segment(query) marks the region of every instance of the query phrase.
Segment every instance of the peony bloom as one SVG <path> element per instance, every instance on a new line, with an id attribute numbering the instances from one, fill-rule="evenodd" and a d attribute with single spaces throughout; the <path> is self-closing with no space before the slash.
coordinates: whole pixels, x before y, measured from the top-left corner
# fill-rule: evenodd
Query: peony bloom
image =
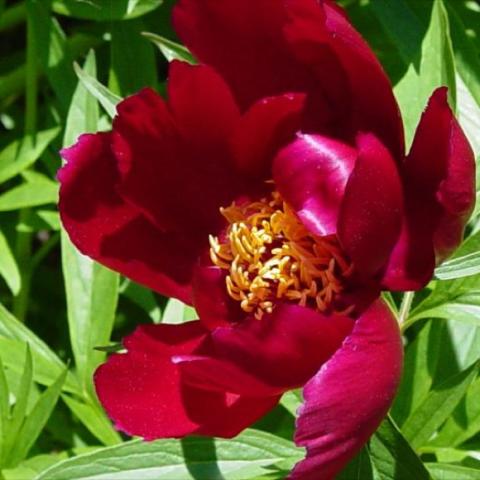
<path id="1" fill-rule="evenodd" d="M 306 458 L 293 468 L 292 479 L 332 479 L 375 431 L 392 402 L 401 375 L 402 345 L 396 319 L 379 297 L 381 289 L 404 290 L 421 289 L 431 278 L 434 267 L 458 246 L 474 201 L 474 156 L 448 105 L 445 88 L 434 92 L 419 124 L 410 154 L 405 155 L 401 120 L 391 87 L 376 58 L 339 8 L 329 0 L 221 0 L 179 0 L 174 12 L 174 24 L 180 37 L 201 62 L 198 67 L 175 61 L 170 66 L 167 101 L 148 88 L 120 103 L 111 132 L 80 136 L 77 144 L 61 152 L 67 163 L 60 172 L 60 211 L 64 227 L 80 251 L 112 269 L 167 296 L 175 297 L 195 307 L 200 319 L 179 325 L 143 325 L 123 341 L 128 353 L 112 355 L 94 374 L 98 397 L 119 430 L 150 439 L 198 434 L 233 437 L 273 408 L 285 391 L 304 386 L 304 403 L 298 414 L 295 442 L 307 448 Z"/>

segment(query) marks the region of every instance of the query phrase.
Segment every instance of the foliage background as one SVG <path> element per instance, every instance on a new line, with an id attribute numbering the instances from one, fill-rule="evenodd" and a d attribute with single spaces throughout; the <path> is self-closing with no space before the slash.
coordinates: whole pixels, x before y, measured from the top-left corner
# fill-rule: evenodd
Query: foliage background
<path id="1" fill-rule="evenodd" d="M 118 100 L 148 84 L 163 92 L 169 59 L 178 58 L 193 61 L 186 50 L 177 43 L 169 22 L 172 0 L 0 0 L 0 480 L 150 479 L 280 479 L 304 453 L 292 444 L 295 411 L 301 400 L 299 391 L 286 394 L 278 408 L 256 425 L 231 441 L 195 438 L 144 443 L 121 436 L 113 428 L 95 398 L 91 380 L 93 370 L 107 354 L 93 348 L 113 344 L 140 323 L 165 321 L 175 323 L 194 318 L 195 312 L 177 301 L 162 298 L 77 254 L 61 230 L 56 206 L 58 187 L 55 176 L 60 165 L 59 148 L 72 144 L 79 133 L 108 129 Z M 480 480 L 480 214 L 478 207 L 469 225 L 468 237 L 453 259 L 437 269 L 436 276 L 427 289 L 414 295 L 386 297 L 396 312 L 405 334 L 406 361 L 403 383 L 390 415 L 363 451 L 342 474 L 340 479 L 383 480 Z M 342 0 L 353 22 L 371 45 L 391 78 L 404 118 L 408 143 L 431 91 L 440 84 L 449 86 L 450 100 L 476 152 L 480 154 L 480 2 L 472 0 Z"/>

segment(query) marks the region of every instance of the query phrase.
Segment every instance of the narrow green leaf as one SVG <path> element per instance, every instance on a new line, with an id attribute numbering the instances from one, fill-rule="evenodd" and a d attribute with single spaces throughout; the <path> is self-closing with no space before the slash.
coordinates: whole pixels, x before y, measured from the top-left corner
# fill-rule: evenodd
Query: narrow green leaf
<path id="1" fill-rule="evenodd" d="M 90 93 L 95 97 L 112 119 L 116 114 L 116 106 L 121 100 L 121 98 L 113 93 L 92 76 L 85 71 L 76 63 L 74 63 L 74 69 L 79 79 Z"/>
<path id="2" fill-rule="evenodd" d="M 39 357 L 46 365 L 49 365 L 53 375 L 57 376 L 64 370 L 65 366 L 63 362 L 58 357 L 44 342 L 29 329 L 12 315 L 0 304 L 0 335 L 7 338 L 15 340 L 19 340 L 29 345 L 34 355 Z"/>
<path id="3" fill-rule="evenodd" d="M 480 432 L 480 403 L 478 400 L 480 397 L 480 379 L 477 378 L 470 386 L 465 397 L 456 408 L 439 433 L 429 444 L 433 446 L 446 447 L 458 446 L 475 435 Z"/>
<path id="4" fill-rule="evenodd" d="M 467 369 L 454 376 L 449 378 L 432 390 L 418 408 L 408 417 L 403 426 L 402 431 L 405 436 L 414 448 L 418 448 L 426 445 L 428 441 L 432 436 L 449 417 L 465 394 L 468 388 L 477 374 L 479 369 L 480 364 L 476 363 Z"/>
<path id="5" fill-rule="evenodd" d="M 121 442 L 121 436 L 112 427 L 110 420 L 106 416 L 103 410 L 95 403 L 92 400 L 88 399 L 88 403 L 74 399 L 74 398 L 67 395 L 63 395 L 62 398 L 67 406 L 73 413 L 97 439 L 105 445 L 115 445 Z"/>
<path id="6" fill-rule="evenodd" d="M 437 463 L 427 463 L 426 466 L 430 473 L 431 473 L 435 480 L 480 480 L 480 470 L 458 465 L 445 464 Z"/>
<path id="7" fill-rule="evenodd" d="M 6 239 L 2 232 L 0 230 L 0 276 L 2 276 L 14 296 L 20 291 L 21 281 L 20 273 L 14 257 Z"/>
<path id="8" fill-rule="evenodd" d="M 185 304 L 179 300 L 172 298 L 168 301 L 162 317 L 162 322 L 172 324 L 177 324 L 181 323 L 198 318 L 198 317 L 194 309 Z"/>
<path id="9" fill-rule="evenodd" d="M 6 146 L 0 153 L 0 183 L 12 178 L 35 163 L 52 141 L 58 136 L 60 130 L 58 127 L 46 130 L 37 133 L 36 137 L 28 136 L 14 141 Z"/>
<path id="10" fill-rule="evenodd" d="M 223 478 L 230 480 L 243 480 L 259 477 L 275 470 L 275 465 L 280 462 L 289 468 L 303 456 L 303 451 L 294 447 L 292 443 L 267 433 L 254 430 L 246 430 L 234 439 L 226 440 L 193 437 L 182 440 L 164 440 L 152 442 L 133 441 L 118 446 L 106 448 L 90 454 L 83 455 L 61 462 L 37 477 L 36 480 L 101 480 L 113 475 L 116 480 L 144 479 L 165 480 L 208 480 Z"/>
<path id="11" fill-rule="evenodd" d="M 130 280 L 125 280 L 120 289 L 120 293 L 136 304 L 148 314 L 154 323 L 159 323 L 161 319 L 161 312 L 154 295 L 152 291 Z"/>
<path id="12" fill-rule="evenodd" d="M 33 377 L 33 366 L 31 353 L 29 345 L 27 343 L 26 348 L 24 368 L 18 390 L 15 393 L 15 404 L 13 408 L 11 417 L 6 426 L 4 447 L 3 456 L 3 466 L 14 466 L 12 452 L 15 448 L 18 434 L 27 412 L 27 408 Z"/>
<path id="13" fill-rule="evenodd" d="M 86 1 L 80 0 L 54 0 L 53 9 L 56 13 L 82 19 L 86 19 L 96 21 L 109 21 L 133 18 L 141 16 L 152 11 L 157 8 L 162 4 L 162 0 L 143 0 L 139 1 L 127 0 L 110 0 L 108 3 L 103 0 L 90 0 Z"/>
<path id="14" fill-rule="evenodd" d="M 56 404 L 65 381 L 68 370 L 66 368 L 55 382 L 44 391 L 25 420 L 18 434 L 16 441 L 16 445 L 13 450 L 10 464 L 15 465 L 25 458 L 46 424 Z"/>
<path id="15" fill-rule="evenodd" d="M 146 86 L 155 87 L 157 80 L 155 58 L 153 47 L 141 34 L 143 26 L 140 20 L 132 20 L 127 22 L 116 22 L 112 24 L 111 29 L 112 38 L 110 43 L 111 47 L 111 60 L 109 85 L 111 90 L 118 93 L 123 97 L 134 93 Z M 140 69 L 132 68 L 133 65 L 141 65 Z"/>
<path id="16" fill-rule="evenodd" d="M 66 36 L 57 20 L 51 13 L 51 0 L 27 0 L 27 10 L 29 17 L 33 18 L 32 25 L 32 32 L 38 54 L 38 62 L 41 69 L 46 75 L 50 85 L 54 91 L 59 102 L 64 112 L 66 113 L 76 84 L 76 78 L 72 68 L 73 59 L 67 41 Z"/>
<path id="17" fill-rule="evenodd" d="M 438 327 L 435 321 L 429 320 L 421 329 L 414 340 L 408 344 L 405 354 L 404 367 L 404 371 L 401 384 L 392 408 L 391 414 L 397 425 L 401 427 L 410 414 L 417 408 L 426 397 L 432 386 L 437 368 L 438 359 L 440 350 L 440 342 L 442 329 Z"/>
<path id="18" fill-rule="evenodd" d="M 9 396 L 10 395 L 9 388 L 5 374 L 4 365 L 0 356 L 0 466 L 1 464 L 1 460 L 3 457 L 4 443 L 6 436 L 7 421 L 8 421 L 10 411 Z"/>
<path id="19" fill-rule="evenodd" d="M 383 480 L 431 480 L 431 477 L 421 461 L 397 428 L 391 419 L 388 418 L 382 422 L 379 428 L 370 441 L 369 449 L 371 462 L 375 475 L 374 479 Z"/>
<path id="20" fill-rule="evenodd" d="M 420 58 L 416 58 L 410 65 L 405 75 L 400 82 L 396 85 L 394 90 L 401 109 L 405 125 L 407 146 L 411 145 L 414 133 L 422 112 L 426 105 L 428 100 L 434 89 L 440 86 L 449 86 L 449 98 L 451 105 L 455 109 L 456 90 L 454 58 L 449 33 L 448 17 L 442 0 L 433 0 L 432 5 L 431 16 L 428 29 L 423 39 Z"/>
<path id="21" fill-rule="evenodd" d="M 37 179 L 33 181 L 29 181 L 17 187 L 13 188 L 0 196 L 0 211 L 9 211 L 57 202 L 58 198 L 58 184 L 45 177 L 42 179 Z"/>
<path id="22" fill-rule="evenodd" d="M 336 476 L 336 480 L 374 480 L 373 471 L 369 452 L 367 448 L 363 448 L 360 452 L 346 467 L 341 473 Z"/>
<path id="23" fill-rule="evenodd" d="M 143 35 L 157 46 L 168 62 L 175 60 L 181 60 L 191 64 L 197 63 L 192 55 L 186 47 L 173 41 L 156 34 L 149 32 L 143 32 Z"/>
<path id="24" fill-rule="evenodd" d="M 8 338 L 0 337 L 0 357 L 3 361 L 4 365 L 17 374 L 21 375 L 24 369 L 25 359 L 25 341 Z M 51 385 L 62 372 L 62 366 L 52 363 L 51 359 L 43 357 L 37 350 L 32 349 L 33 365 L 33 378 L 35 382 L 47 386 Z M 72 373 L 69 371 L 64 387 L 65 391 L 79 394 L 79 385 Z"/>
<path id="25" fill-rule="evenodd" d="M 105 268 L 79 253 L 71 243 L 66 234 L 62 232 L 62 262 L 67 300 L 67 306 L 70 338 L 76 366 L 81 382 L 85 392 L 91 391 L 92 387 L 91 377 L 96 366 L 105 359 L 105 353 L 94 350 L 95 346 L 108 344 L 113 325 L 118 297 L 119 275 Z M 98 105 L 96 99 L 87 93 L 88 84 L 81 81 L 78 85 L 73 97 L 72 104 L 68 114 L 64 144 L 69 145 L 79 134 L 94 131 L 98 128 Z M 96 83 L 96 66 L 94 53 L 90 52 L 85 62 L 84 69 L 81 74 Z"/>
<path id="26" fill-rule="evenodd" d="M 449 261 L 445 262 L 435 270 L 435 276 L 442 280 L 446 280 L 464 277 L 474 275 L 480 273 L 480 252 L 474 252 L 464 256 L 455 258 Z"/>

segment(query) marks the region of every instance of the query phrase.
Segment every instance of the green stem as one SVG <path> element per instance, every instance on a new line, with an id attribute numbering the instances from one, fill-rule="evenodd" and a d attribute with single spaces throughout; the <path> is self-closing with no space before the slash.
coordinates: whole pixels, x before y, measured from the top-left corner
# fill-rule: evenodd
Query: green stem
<path id="1" fill-rule="evenodd" d="M 37 98 L 38 94 L 37 73 L 37 57 L 34 24 L 35 19 L 28 12 L 28 5 L 27 7 L 27 28 L 26 71 L 26 87 L 25 96 L 26 100 L 25 121 L 25 135 L 35 136 L 37 125 Z M 21 274 L 21 288 L 19 293 L 14 297 L 13 306 L 13 312 L 19 321 L 24 322 L 27 315 L 31 283 L 31 270 L 30 261 L 32 249 L 32 233 L 28 232 L 18 231 L 17 236 L 15 250 L 18 264 Z M 22 209 L 19 213 L 19 224 L 27 224 L 32 212 L 30 209 Z"/>
<path id="2" fill-rule="evenodd" d="M 405 293 L 402 299 L 402 300 L 399 311 L 398 321 L 400 326 L 404 326 L 403 325 L 408 318 L 412 303 L 414 298 L 415 292 L 411 291 Z"/>

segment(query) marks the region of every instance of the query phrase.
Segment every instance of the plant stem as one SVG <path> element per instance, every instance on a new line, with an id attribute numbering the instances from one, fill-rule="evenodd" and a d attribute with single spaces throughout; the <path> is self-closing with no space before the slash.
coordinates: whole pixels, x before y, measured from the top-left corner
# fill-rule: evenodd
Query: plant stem
<path id="1" fill-rule="evenodd" d="M 26 71 L 26 87 L 25 96 L 26 100 L 25 123 L 25 135 L 29 135 L 33 136 L 36 134 L 37 120 L 37 98 L 38 94 L 37 75 L 37 57 L 34 24 L 34 19 L 28 13 L 28 4 L 27 6 L 27 30 Z M 13 313 L 19 321 L 24 322 L 28 309 L 31 281 L 31 271 L 30 262 L 32 247 L 32 232 L 27 232 L 19 231 L 17 235 L 15 251 L 18 264 L 21 274 L 21 288 L 19 293 L 14 297 L 13 304 Z M 31 209 L 22 209 L 19 213 L 19 224 L 27 224 L 31 214 Z"/>
<path id="2" fill-rule="evenodd" d="M 402 299 L 402 300 L 399 311 L 398 322 L 401 327 L 407 319 L 411 308 L 412 302 L 414 298 L 415 292 L 411 291 L 405 293 Z"/>

